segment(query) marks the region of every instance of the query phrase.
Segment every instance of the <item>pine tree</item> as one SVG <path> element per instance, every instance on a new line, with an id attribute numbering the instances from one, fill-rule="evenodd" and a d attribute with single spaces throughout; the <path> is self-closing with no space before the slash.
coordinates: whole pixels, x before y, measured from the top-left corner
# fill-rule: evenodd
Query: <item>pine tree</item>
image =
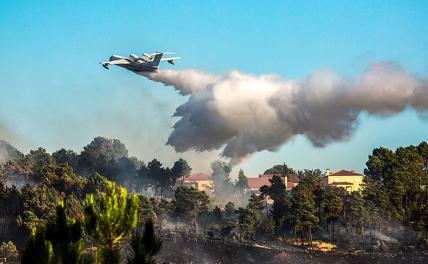
<path id="1" fill-rule="evenodd" d="M 145 227 L 143 235 L 141 236 L 137 234 L 132 237 L 131 241 L 131 245 L 133 252 L 133 256 L 130 258 L 128 258 L 128 264 L 154 264 L 155 262 L 154 256 L 159 252 L 162 246 L 162 241 L 156 237 L 154 230 L 154 226 L 151 218 L 145 223 Z"/>
<path id="2" fill-rule="evenodd" d="M 244 173 L 242 169 L 240 169 L 238 174 L 238 178 L 235 184 L 235 188 L 240 191 L 242 191 L 246 189 L 248 189 L 248 179 Z"/>
<path id="3" fill-rule="evenodd" d="M 364 206 L 364 201 L 362 196 L 360 192 L 353 192 L 347 196 L 345 202 L 345 219 L 346 227 L 351 226 L 355 231 L 358 235 L 363 236 L 365 223 L 367 222 L 367 212 Z"/>
<path id="4" fill-rule="evenodd" d="M 299 234 L 300 236 L 302 246 L 306 236 L 312 246 L 312 236 L 313 232 L 318 226 L 319 222 L 319 218 L 315 214 L 315 204 L 312 193 L 298 186 L 293 191 L 292 200 L 292 204 L 288 214 L 287 215 L 287 222 L 291 225 L 293 232 L 293 239 L 296 239 Z"/>
<path id="5" fill-rule="evenodd" d="M 21 255 L 21 264 L 49 264 L 51 259 L 52 245 L 48 240 L 46 236 L 46 230 L 45 226 L 41 225 L 33 229 L 28 243 Z"/>
<path id="6" fill-rule="evenodd" d="M 234 203 L 229 201 L 225 206 L 224 211 L 226 217 L 231 217 L 235 215 L 236 211 Z"/>
<path id="7" fill-rule="evenodd" d="M 270 180 L 271 186 L 262 186 L 260 189 L 263 197 L 268 197 L 274 201 L 271 212 L 271 214 L 275 223 L 276 231 L 279 228 L 290 206 L 290 201 L 289 196 L 286 190 L 286 186 L 279 176 L 274 175 Z"/>
<path id="8" fill-rule="evenodd" d="M 82 226 L 80 221 L 75 221 L 71 219 L 67 219 L 63 203 L 60 203 L 56 208 L 56 217 L 55 222 L 47 224 L 46 234 L 46 238 L 52 243 L 53 251 L 53 263 L 66 264 L 74 264 L 79 263 L 81 256 L 83 252 L 82 231 Z"/>
<path id="9" fill-rule="evenodd" d="M 327 225 L 330 224 L 332 225 L 332 239 L 335 240 L 335 232 L 336 224 L 339 219 L 343 214 L 343 199 L 346 195 L 346 191 L 342 188 L 340 188 L 333 186 L 328 186 L 325 191 L 323 199 L 323 206 L 324 216 L 327 222 Z"/>
<path id="10" fill-rule="evenodd" d="M 87 233 L 97 242 L 97 249 L 96 258 L 98 263 L 109 264 L 116 264 L 120 262 L 120 257 L 121 243 L 130 233 L 137 223 L 138 198 L 134 195 L 128 197 L 126 189 L 119 187 L 118 189 L 114 183 L 108 181 L 106 192 L 100 194 L 98 204 L 92 195 L 88 196 L 84 204 L 85 208 L 85 225 Z"/>

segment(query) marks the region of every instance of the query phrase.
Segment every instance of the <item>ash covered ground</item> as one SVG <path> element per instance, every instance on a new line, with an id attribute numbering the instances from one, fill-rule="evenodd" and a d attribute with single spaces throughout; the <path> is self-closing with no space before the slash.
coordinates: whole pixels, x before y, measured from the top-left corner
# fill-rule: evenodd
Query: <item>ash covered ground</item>
<path id="1" fill-rule="evenodd" d="M 339 250 L 328 252 L 317 252 L 313 251 L 309 252 L 299 248 L 266 246 L 262 244 L 252 245 L 244 245 L 237 243 L 221 241 L 211 241 L 164 241 L 162 250 L 157 258 L 160 263 L 189 263 L 200 264 L 223 263 L 305 263 L 314 263 L 319 264 L 330 263 L 357 264 L 362 263 L 366 264 L 373 263 L 387 263 L 391 264 L 398 263 L 428 263 L 428 252 L 420 251 L 393 253 Z"/>

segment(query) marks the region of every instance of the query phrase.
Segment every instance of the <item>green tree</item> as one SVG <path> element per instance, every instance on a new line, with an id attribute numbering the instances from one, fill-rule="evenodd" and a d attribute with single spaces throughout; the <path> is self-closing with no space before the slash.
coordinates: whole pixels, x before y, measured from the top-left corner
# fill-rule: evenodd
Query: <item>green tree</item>
<path id="1" fill-rule="evenodd" d="M 182 219 L 191 220 L 196 235 L 198 228 L 198 219 L 200 214 L 204 214 L 208 212 L 209 196 L 203 191 L 199 191 L 192 187 L 178 187 L 175 192 L 175 201 L 174 199 L 175 215 L 177 217 L 181 217 Z"/>
<path id="2" fill-rule="evenodd" d="M 96 174 L 90 176 L 85 179 L 87 179 L 86 184 L 84 188 L 84 193 L 87 194 L 93 194 L 97 195 L 102 192 L 105 192 L 107 187 L 108 179 L 98 173 L 94 173 Z"/>
<path id="3" fill-rule="evenodd" d="M 55 162 L 51 155 L 44 150 L 46 149 L 40 148 L 36 150 L 31 150 L 29 154 L 19 158 L 11 160 L 2 165 L 2 178 L 11 180 L 15 179 L 19 179 L 19 182 L 32 183 L 37 184 L 43 181 L 47 175 L 54 173 L 55 166 Z"/>
<path id="4" fill-rule="evenodd" d="M 264 174 L 276 174 L 284 176 L 286 176 L 289 174 L 296 174 L 296 173 L 293 169 L 288 167 L 285 163 L 281 164 L 276 165 L 269 169 L 265 170 Z"/>
<path id="5" fill-rule="evenodd" d="M 54 222 L 48 224 L 46 230 L 46 238 L 51 242 L 53 249 L 53 263 L 64 264 L 76 264 L 80 261 L 83 251 L 83 245 L 82 238 L 83 232 L 82 226 L 80 221 L 75 221 L 72 219 L 67 219 L 65 211 L 64 206 L 61 202 L 56 208 L 56 218 Z"/>
<path id="6" fill-rule="evenodd" d="M 248 202 L 247 208 L 253 209 L 258 211 L 261 212 L 262 212 L 265 207 L 265 200 L 263 196 L 260 196 L 253 193 L 253 195 L 252 193 Z"/>
<path id="7" fill-rule="evenodd" d="M 290 199 L 288 193 L 287 193 L 285 184 L 279 176 L 275 175 L 270 180 L 271 186 L 261 186 L 260 190 L 263 197 L 270 197 L 274 202 L 271 210 L 271 214 L 275 222 L 275 225 L 277 229 L 281 224 L 290 207 Z"/>
<path id="8" fill-rule="evenodd" d="M 149 171 L 147 165 L 143 162 L 142 162 L 140 167 L 137 171 L 137 175 L 135 181 L 135 189 L 137 192 L 141 192 L 142 191 L 148 187 L 153 185 L 153 183 L 150 177 L 149 176 Z"/>
<path id="9" fill-rule="evenodd" d="M 242 207 L 237 210 L 238 215 L 239 227 L 241 238 L 253 239 L 253 241 L 255 236 L 259 223 L 260 225 L 261 219 L 261 213 L 257 210 L 253 208 L 249 208 L 247 205 L 247 208 L 242 208 Z"/>
<path id="10" fill-rule="evenodd" d="M 223 217 L 223 213 L 221 209 L 217 206 L 212 210 L 211 215 L 212 217 L 215 222 L 221 221 Z"/>
<path id="11" fill-rule="evenodd" d="M 17 249 L 15 245 L 12 241 L 7 241 L 9 242 L 2 242 L 0 246 L 0 256 L 7 259 L 10 258 L 16 258 L 19 254 Z"/>
<path id="12" fill-rule="evenodd" d="M 156 159 L 155 159 L 150 162 L 149 162 L 147 166 L 148 171 L 148 178 L 153 186 L 155 187 L 156 193 L 157 195 L 161 195 L 162 197 L 165 192 L 170 192 L 175 184 L 175 179 L 172 172 L 169 168 L 164 168 L 160 162 Z"/>
<path id="13" fill-rule="evenodd" d="M 292 228 L 293 232 L 293 239 L 296 239 L 299 234 L 300 236 L 302 245 L 304 244 L 305 238 L 308 239 L 312 247 L 312 240 L 313 232 L 318 226 L 319 222 L 319 218 L 315 214 L 315 203 L 313 199 L 312 193 L 305 189 L 300 186 L 298 186 L 292 190 L 292 203 L 291 208 L 287 216 L 287 220 L 290 224 Z"/>
<path id="14" fill-rule="evenodd" d="M 33 229 L 28 243 L 27 244 L 21 255 L 21 264 L 46 264 L 50 263 L 52 249 L 52 245 L 46 237 L 46 229 L 42 224 L 36 228 Z"/>
<path id="15" fill-rule="evenodd" d="M 108 163 L 112 160 L 118 160 L 123 157 L 128 157 L 128 151 L 123 143 L 116 139 L 109 139 L 102 137 L 96 137 L 91 143 L 85 146 L 79 157 L 78 166 L 78 170 L 80 174 L 87 175 L 91 175 L 97 172 L 103 175 L 108 175 Z"/>
<path id="16" fill-rule="evenodd" d="M 152 183 L 156 188 L 160 186 L 161 184 L 162 178 L 164 173 L 164 169 L 161 163 L 161 162 L 156 159 L 153 159 L 153 160 L 149 162 L 147 166 L 147 170 L 148 176 Z"/>
<path id="17" fill-rule="evenodd" d="M 135 183 L 137 176 L 137 170 L 141 163 L 134 157 L 122 157 L 118 159 L 112 159 L 107 163 L 105 171 L 105 176 L 109 179 L 113 180 L 120 185 L 125 186 L 129 189 L 133 189 L 135 187 Z"/>
<path id="18" fill-rule="evenodd" d="M 373 203 L 373 198 L 382 191 L 389 203 L 374 203 L 376 205 L 388 205 L 388 208 L 381 207 L 384 211 L 390 211 L 390 215 L 394 216 L 405 223 L 412 222 L 415 228 L 419 226 L 423 225 L 422 216 L 425 209 L 421 202 L 428 199 L 426 187 L 428 182 L 427 159 L 427 143 L 423 142 L 418 146 L 398 147 L 395 152 L 384 148 L 379 148 L 375 149 L 366 164 L 367 166 L 365 173 L 368 177 L 366 180 L 366 193 L 365 197 L 369 198 L 369 202 Z"/>
<path id="19" fill-rule="evenodd" d="M 235 188 L 240 191 L 242 191 L 248 189 L 248 179 L 245 175 L 242 169 L 240 169 L 238 174 L 238 178 L 235 184 Z"/>
<path id="20" fill-rule="evenodd" d="M 55 209 L 57 201 L 62 198 L 58 192 L 52 187 L 46 187 L 46 185 L 36 185 L 34 186 L 25 186 L 21 191 L 23 198 L 23 208 L 22 212 L 18 215 L 17 219 L 20 226 L 24 226 L 30 231 L 40 225 L 46 225 L 48 222 L 53 220 L 55 215 Z"/>
<path id="21" fill-rule="evenodd" d="M 364 200 L 360 192 L 357 191 L 347 195 L 344 206 L 345 212 L 345 226 L 348 232 L 350 227 L 351 227 L 357 235 L 364 236 L 364 228 L 367 221 L 367 211 L 364 205 Z"/>
<path id="22" fill-rule="evenodd" d="M 268 239 L 272 239 L 274 238 L 275 230 L 275 222 L 272 216 L 268 215 L 264 215 L 261 222 L 260 227 L 262 230 L 263 234 L 265 234 Z"/>
<path id="23" fill-rule="evenodd" d="M 235 215 L 236 211 L 234 203 L 229 201 L 225 206 L 224 212 L 226 217 L 233 217 Z"/>
<path id="24" fill-rule="evenodd" d="M 72 169 L 77 169 L 79 155 L 73 151 L 71 150 L 66 150 L 62 148 L 62 149 L 59 150 L 53 153 L 52 155 L 57 164 L 68 164 L 74 168 Z"/>
<path id="25" fill-rule="evenodd" d="M 372 155 L 370 155 L 368 160 L 366 163 L 367 169 L 364 170 L 364 174 L 374 181 L 381 182 L 384 180 L 389 178 L 392 174 L 393 169 L 395 164 L 395 159 L 394 152 L 386 148 L 380 147 L 382 148 L 377 148 L 373 150 Z"/>
<path id="26" fill-rule="evenodd" d="M 166 219 L 173 214 L 175 209 L 174 206 L 175 203 L 167 201 L 168 200 L 162 199 L 161 200 L 157 205 L 155 209 L 156 210 L 157 222 L 159 226 L 162 226 L 163 220 Z"/>
<path id="27" fill-rule="evenodd" d="M 184 178 L 188 177 L 191 173 L 192 169 L 185 160 L 180 158 L 179 160 L 175 162 L 171 170 L 174 180 L 174 184 L 177 179 L 181 179 L 180 180 L 182 184 L 184 180 Z"/>
<path id="28" fill-rule="evenodd" d="M 109 264 L 115 264 L 120 262 L 120 252 L 123 240 L 127 238 L 131 231 L 137 225 L 138 196 L 134 195 L 128 196 L 126 189 L 118 187 L 112 182 L 108 182 L 106 192 L 100 194 L 97 203 L 93 195 L 89 195 L 84 203 L 85 209 L 85 225 L 87 232 L 97 243 L 97 254 L 96 258 L 98 263 Z"/>
<path id="29" fill-rule="evenodd" d="M 138 195 L 139 203 L 138 209 L 139 213 L 139 218 L 140 218 L 145 222 L 149 219 L 154 219 L 152 218 L 156 217 L 155 210 L 155 206 L 153 203 L 154 201 L 148 198 L 144 195 L 142 194 L 140 194 Z"/>
<path id="30" fill-rule="evenodd" d="M 380 182 L 375 181 L 369 178 L 365 178 L 365 187 L 362 191 L 362 195 L 364 200 L 364 206 L 367 211 L 368 216 L 367 223 L 370 232 L 376 229 L 381 229 L 383 223 L 387 223 L 392 215 L 391 210 L 391 205 L 389 199 L 388 194 L 384 185 Z"/>
<path id="31" fill-rule="evenodd" d="M 131 247 L 133 252 L 133 256 L 128 258 L 128 264 L 152 264 L 156 263 L 154 257 L 160 250 L 162 246 L 162 241 L 155 235 L 154 226 L 152 220 L 148 219 L 145 224 L 144 232 L 141 237 L 138 233 L 132 236 L 131 243 Z"/>
<path id="32" fill-rule="evenodd" d="M 217 160 L 211 163 L 212 174 L 212 178 L 214 183 L 214 196 L 216 200 L 220 203 L 225 203 L 224 199 L 228 198 L 234 195 L 234 190 L 233 185 L 230 178 L 231 165 L 225 162 Z"/>
<path id="33" fill-rule="evenodd" d="M 331 224 L 332 228 L 332 239 L 335 240 L 335 230 L 336 224 L 340 217 L 343 216 L 343 211 L 344 207 L 343 200 L 346 195 L 346 191 L 342 188 L 333 186 L 327 186 L 324 195 L 323 200 L 323 206 L 324 216 L 327 222 L 327 225 Z"/>
<path id="34" fill-rule="evenodd" d="M 179 217 L 192 217 L 195 213 L 197 214 L 206 213 L 208 210 L 209 198 L 207 194 L 203 191 L 199 191 L 192 187 L 178 187 L 175 192 L 175 198 L 174 203 L 175 211 L 175 215 Z"/>
<path id="35" fill-rule="evenodd" d="M 252 194 L 246 207 L 247 208 L 239 208 L 237 211 L 238 215 L 239 227 L 241 235 L 241 238 L 249 238 L 254 239 L 256 232 L 260 225 L 262 220 L 262 212 L 265 207 L 264 204 L 264 196 L 259 196 Z"/>
<path id="36" fill-rule="evenodd" d="M 299 177 L 300 179 L 299 186 L 304 189 L 311 193 L 312 193 L 315 204 L 315 212 L 321 223 L 325 223 L 326 221 L 324 214 L 323 207 L 325 187 L 322 181 L 322 173 L 319 169 L 313 170 L 305 170 L 299 172 Z"/>

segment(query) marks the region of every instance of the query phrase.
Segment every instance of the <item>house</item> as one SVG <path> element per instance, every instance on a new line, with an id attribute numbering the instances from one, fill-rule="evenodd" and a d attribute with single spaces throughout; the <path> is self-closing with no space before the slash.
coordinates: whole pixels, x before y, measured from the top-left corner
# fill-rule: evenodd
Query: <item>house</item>
<path id="1" fill-rule="evenodd" d="M 284 183 L 284 186 L 285 184 L 287 190 L 290 190 L 298 185 L 299 181 L 299 180 L 298 176 L 294 174 L 290 174 L 286 177 L 282 175 L 278 174 L 266 174 L 262 175 L 258 175 L 260 176 L 256 178 L 248 178 L 248 184 L 249 188 L 248 191 L 252 193 L 259 194 L 260 194 L 259 188 L 265 185 L 270 186 L 271 184 L 269 180 L 273 178 L 275 175 L 280 177 Z"/>
<path id="2" fill-rule="evenodd" d="M 204 191 L 208 194 L 212 194 L 214 186 L 213 180 L 212 179 L 210 175 L 203 173 L 196 173 L 184 178 L 183 182 L 183 186 L 189 187 L 193 187 L 198 190 L 200 191 Z"/>
<path id="3" fill-rule="evenodd" d="M 364 175 L 357 173 L 354 171 L 341 170 L 334 173 L 330 173 L 330 172 L 327 168 L 325 175 L 324 177 L 323 175 L 323 183 L 326 185 L 330 185 L 334 186 L 341 187 L 347 190 L 348 192 L 359 191 L 363 188 L 363 181 Z"/>
<path id="4" fill-rule="evenodd" d="M 292 189 L 298 185 L 300 180 L 299 177 L 295 174 L 289 174 L 287 177 L 287 190 L 291 190 Z"/>

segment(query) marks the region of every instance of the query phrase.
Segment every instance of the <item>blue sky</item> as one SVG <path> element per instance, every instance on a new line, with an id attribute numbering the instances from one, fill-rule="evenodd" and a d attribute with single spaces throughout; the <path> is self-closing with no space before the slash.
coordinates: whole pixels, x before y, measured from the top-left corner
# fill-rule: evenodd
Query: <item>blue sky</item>
<path id="1" fill-rule="evenodd" d="M 167 166 L 181 155 L 189 160 L 195 169 L 208 171 L 208 162 L 216 158 L 217 153 L 175 153 L 171 147 L 164 145 L 176 119 L 170 118 L 176 107 L 187 100 L 174 91 L 119 68 L 105 70 L 96 62 L 107 59 L 112 53 L 124 55 L 161 50 L 175 51 L 184 58 L 176 64 L 175 69 L 193 68 L 214 73 L 222 73 L 234 69 L 254 74 L 273 73 L 292 79 L 302 79 L 315 70 L 330 69 L 346 76 L 355 77 L 371 62 L 393 60 L 401 64 L 405 69 L 426 79 L 428 75 L 428 1 L 150 1 L 13 1 L 5 0 L 0 2 L 0 96 L 0 121 L 17 135 L 13 138 L 7 138 L 24 151 L 43 145 L 51 152 L 63 147 L 79 151 L 94 137 L 100 135 L 119 139 L 126 144 L 131 154 L 147 161 L 158 156 Z M 393 118 L 383 119 L 364 115 L 360 116 L 359 127 L 349 141 L 331 144 L 322 149 L 313 148 L 304 137 L 299 137 L 283 146 L 278 152 L 260 152 L 236 169 L 242 167 L 248 176 L 254 176 L 274 164 L 285 162 L 294 168 L 346 169 L 363 170 L 365 162 L 373 147 L 384 146 L 395 148 L 401 145 L 415 144 L 428 139 L 428 122 L 421 121 L 414 112 L 409 110 Z"/>

